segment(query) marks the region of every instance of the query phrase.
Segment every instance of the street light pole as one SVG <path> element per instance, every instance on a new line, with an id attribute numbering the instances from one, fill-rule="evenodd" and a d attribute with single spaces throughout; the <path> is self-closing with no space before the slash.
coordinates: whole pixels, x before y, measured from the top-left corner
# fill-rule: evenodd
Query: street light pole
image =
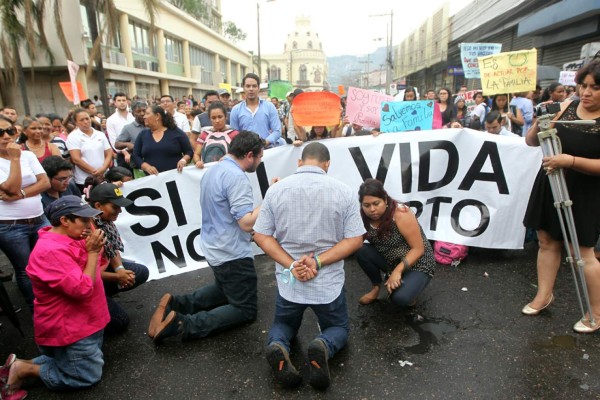
<path id="1" fill-rule="evenodd" d="M 257 2 L 257 30 L 258 44 L 257 42 L 258 48 L 258 69 L 260 82 L 258 83 L 262 82 L 262 64 L 261 57 L 260 36 L 260 9 L 259 2 Z"/>
<path id="2" fill-rule="evenodd" d="M 386 72 L 386 88 L 385 92 L 388 94 L 391 94 L 390 84 L 391 86 L 392 65 L 393 61 L 392 57 L 393 45 L 392 46 L 393 40 L 393 13 L 394 15 L 393 8 L 389 13 L 383 14 L 371 15 L 368 17 L 390 16 L 389 34 L 386 52 L 386 65 L 387 63 Z"/>

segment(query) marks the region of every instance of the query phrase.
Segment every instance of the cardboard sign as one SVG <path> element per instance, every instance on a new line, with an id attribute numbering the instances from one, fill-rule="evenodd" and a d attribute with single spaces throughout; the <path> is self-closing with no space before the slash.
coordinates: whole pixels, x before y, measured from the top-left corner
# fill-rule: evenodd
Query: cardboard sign
<path id="1" fill-rule="evenodd" d="M 483 95 L 488 95 L 523 92 L 535 90 L 537 74 L 537 49 L 508 52 L 478 58 L 482 85 Z"/>
<path id="2" fill-rule="evenodd" d="M 388 102 L 382 103 L 381 110 L 381 132 L 397 132 L 423 130 L 431 130 L 433 125 L 434 109 L 435 105 L 434 101 L 428 100 L 420 101 Z"/>
<path id="3" fill-rule="evenodd" d="M 577 71 L 561 71 L 560 73 L 559 82 L 563 85 L 572 86 L 576 86 L 575 78 Z"/>
<path id="4" fill-rule="evenodd" d="M 329 92 L 304 92 L 294 98 L 293 104 L 291 112 L 295 123 L 300 126 L 330 126 L 339 124 L 341 113 L 341 107 L 339 95 Z"/>
<path id="5" fill-rule="evenodd" d="M 74 102 L 74 97 L 73 88 L 71 82 L 59 82 L 59 85 L 63 93 L 69 102 Z M 80 99 L 81 98 L 86 99 L 88 98 L 86 94 L 83 89 L 81 82 L 78 81 L 76 82 L 77 86 L 77 91 Z"/>
<path id="6" fill-rule="evenodd" d="M 461 59 L 465 78 L 480 78 L 480 73 L 479 68 L 478 57 L 481 57 L 490 55 L 500 53 L 502 44 L 498 43 L 462 43 L 460 47 L 461 49 Z"/>
<path id="7" fill-rule="evenodd" d="M 391 102 L 395 99 L 391 96 L 375 92 L 371 90 L 361 89 L 349 86 L 346 109 L 346 115 L 351 123 L 357 124 L 364 127 L 375 128 L 379 126 L 381 117 L 380 114 L 381 104 L 384 102 Z"/>

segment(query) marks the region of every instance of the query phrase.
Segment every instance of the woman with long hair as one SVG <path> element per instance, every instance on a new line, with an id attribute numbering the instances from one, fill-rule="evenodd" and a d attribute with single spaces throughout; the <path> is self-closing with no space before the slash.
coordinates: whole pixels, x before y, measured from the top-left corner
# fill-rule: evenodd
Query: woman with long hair
<path id="1" fill-rule="evenodd" d="M 427 286 L 434 274 L 436 266 L 432 248 L 414 214 L 406 205 L 399 203 L 388 195 L 380 181 L 373 179 L 367 179 L 360 187 L 358 192 L 361 205 L 361 214 L 366 231 L 365 238 L 370 243 L 365 243 L 356 253 L 357 261 L 370 280 L 372 285 L 371 290 L 359 299 L 360 304 L 367 305 L 377 300 L 382 282 L 381 272 L 385 273 L 386 278 L 384 283 L 391 301 L 398 306 L 405 307 L 413 305 L 417 297 Z"/>
<path id="2" fill-rule="evenodd" d="M 566 90 L 564 86 L 558 82 L 553 82 L 544 90 L 540 99 L 540 103 L 548 102 L 548 101 L 560 103 L 566 99 Z"/>
<path id="3" fill-rule="evenodd" d="M 508 94 L 497 94 L 492 97 L 492 102 L 491 111 L 498 111 L 503 119 L 502 125 L 509 131 L 520 134 L 524 121 L 521 110 L 518 107 L 509 105 L 509 101 Z"/>
<path id="4" fill-rule="evenodd" d="M 135 165 L 139 166 L 147 175 L 156 175 L 160 172 L 177 169 L 180 173 L 192 158 L 193 152 L 189 139 L 185 133 L 177 127 L 172 115 L 158 105 L 152 105 L 147 108 L 144 117 L 144 122 L 147 128 L 141 131 L 136 139 L 133 151 L 133 158 Z"/>
<path id="5" fill-rule="evenodd" d="M 457 112 L 454 104 L 451 99 L 452 96 L 448 88 L 442 88 L 438 90 L 438 103 L 439 107 L 442 117 L 442 127 L 451 127 L 451 123 L 456 122 L 456 114 Z"/>
<path id="6" fill-rule="evenodd" d="M 211 127 L 206 127 L 202 128 L 202 132 L 198 137 L 193 157 L 194 163 L 197 168 L 203 168 L 205 162 L 210 162 L 219 161 L 227 152 L 229 145 L 233 139 L 239 132 L 226 124 L 227 116 L 227 109 L 223 103 L 215 101 L 208 108 L 207 112 L 212 125 Z M 220 147 L 215 150 L 210 150 L 213 143 Z"/>

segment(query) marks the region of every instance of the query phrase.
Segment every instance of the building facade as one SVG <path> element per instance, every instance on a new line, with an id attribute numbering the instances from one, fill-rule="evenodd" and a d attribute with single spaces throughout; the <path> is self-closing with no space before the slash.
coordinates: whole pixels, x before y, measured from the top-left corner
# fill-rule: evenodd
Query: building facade
<path id="1" fill-rule="evenodd" d="M 220 83 L 227 83 L 238 87 L 244 74 L 251 68 L 251 53 L 241 50 L 220 34 L 221 25 L 220 0 L 211 0 L 206 25 L 164 0 L 159 1 L 154 30 L 152 30 L 141 0 L 114 0 L 119 17 L 118 24 L 118 33 L 110 43 L 105 39 L 101 50 L 108 94 L 122 91 L 130 95 L 149 99 L 167 93 L 176 98 L 182 98 L 192 94 L 197 100 L 208 90 L 217 89 Z M 56 111 L 63 114 L 72 106 L 61 92 L 58 82 L 69 81 L 66 59 L 51 19 L 47 18 L 45 28 L 50 47 L 56 59 L 51 66 L 41 53 L 33 61 L 35 74 L 33 78 L 27 73 L 27 89 L 32 113 Z M 96 70 L 92 64 L 91 71 L 87 71 L 89 56 L 92 45 L 86 9 L 78 0 L 61 0 L 65 35 L 75 63 L 81 67 L 76 79 L 81 82 L 86 95 L 90 98 L 99 94 Z M 19 90 L 14 85 L 3 85 L 0 89 L 3 103 L 22 108 L 22 100 Z M 31 71 L 32 61 L 21 51 L 24 71 Z M 98 17 L 101 27 L 103 14 Z"/>
<path id="2" fill-rule="evenodd" d="M 282 54 L 276 55 L 266 55 L 262 57 L 263 71 L 267 71 L 266 76 L 267 80 L 287 80 L 295 87 L 308 91 L 314 91 L 329 90 L 327 58 L 323 50 L 323 46 L 318 34 L 312 30 L 310 18 L 306 17 L 297 17 L 294 31 L 288 34 Z"/>
<path id="3" fill-rule="evenodd" d="M 447 37 L 446 41 L 435 41 L 435 35 L 427 36 L 426 21 L 419 30 L 411 33 L 396 49 L 394 79 L 406 78 L 407 85 L 416 86 L 421 91 L 431 88 L 449 87 L 454 92 L 463 84 L 470 89 L 477 89 L 481 87 L 479 79 L 465 79 L 461 69 L 460 43 L 502 43 L 502 52 L 538 48 L 538 80 L 543 84 L 558 79 L 558 71 L 565 69 L 565 64 L 576 64 L 593 53 L 594 45 L 600 38 L 600 0 L 476 0 L 451 17 L 446 16 L 446 28 L 439 37 Z"/>

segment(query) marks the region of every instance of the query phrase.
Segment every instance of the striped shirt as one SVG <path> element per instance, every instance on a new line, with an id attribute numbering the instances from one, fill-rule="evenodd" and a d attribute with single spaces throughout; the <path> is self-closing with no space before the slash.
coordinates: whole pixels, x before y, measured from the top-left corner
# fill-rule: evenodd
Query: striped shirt
<path id="1" fill-rule="evenodd" d="M 361 236 L 366 232 L 361 218 L 357 195 L 350 187 L 335 179 L 327 176 L 324 170 L 315 166 L 301 166 L 295 173 L 270 188 L 262 204 L 260 213 L 253 230 L 261 234 L 275 236 L 282 248 L 296 260 L 308 253 L 320 254 L 329 249 L 345 238 Z M 292 285 L 284 283 L 281 276 L 285 268 L 276 263 L 276 274 L 279 292 L 283 298 L 294 303 L 307 304 L 329 304 L 339 296 L 344 284 L 344 261 L 342 260 L 320 269 L 315 278 L 305 282 L 297 281 Z"/>

